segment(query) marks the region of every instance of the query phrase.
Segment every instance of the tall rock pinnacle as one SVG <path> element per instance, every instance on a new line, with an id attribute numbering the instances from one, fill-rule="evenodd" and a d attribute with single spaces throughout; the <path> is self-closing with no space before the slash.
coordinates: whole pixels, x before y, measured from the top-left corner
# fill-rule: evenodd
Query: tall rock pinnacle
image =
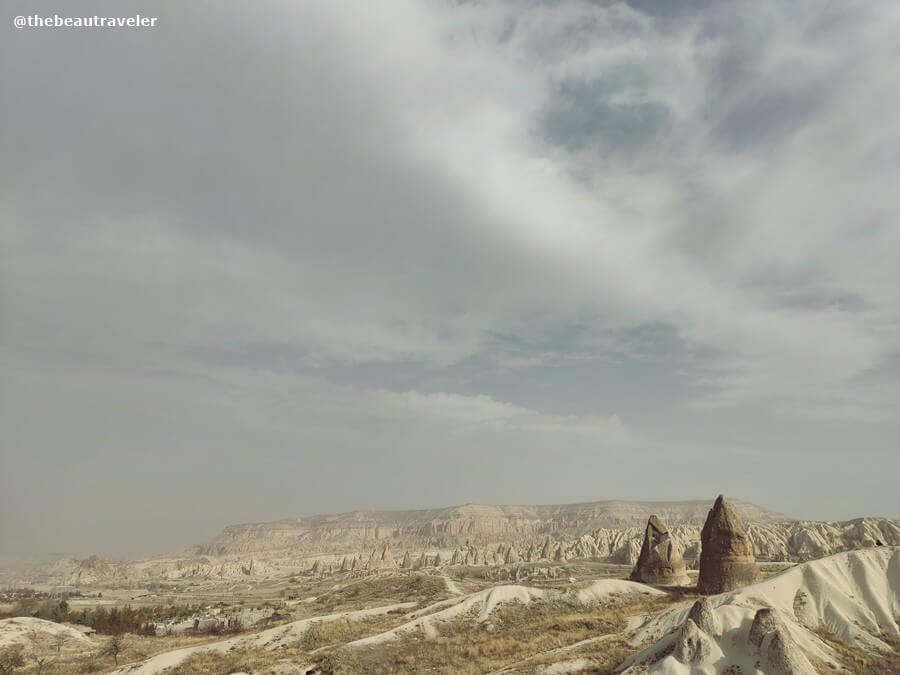
<path id="1" fill-rule="evenodd" d="M 722 593 L 756 582 L 759 576 L 752 545 L 746 530 L 734 507 L 720 494 L 708 515 L 701 533 L 700 572 L 698 586 L 699 592 L 707 595 Z"/>
<path id="2" fill-rule="evenodd" d="M 668 586 L 685 585 L 689 583 L 680 545 L 669 532 L 665 524 L 655 514 L 649 518 L 646 528 L 642 547 L 636 564 L 631 575 L 632 580 L 648 583 Z"/>

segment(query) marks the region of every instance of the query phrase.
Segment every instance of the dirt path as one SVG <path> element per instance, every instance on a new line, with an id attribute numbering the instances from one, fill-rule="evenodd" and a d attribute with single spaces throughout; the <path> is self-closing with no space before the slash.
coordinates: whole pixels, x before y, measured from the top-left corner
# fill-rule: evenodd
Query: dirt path
<path id="1" fill-rule="evenodd" d="M 446 585 L 447 591 L 454 595 L 463 595 L 463 592 L 455 582 L 446 575 L 442 575 Z"/>

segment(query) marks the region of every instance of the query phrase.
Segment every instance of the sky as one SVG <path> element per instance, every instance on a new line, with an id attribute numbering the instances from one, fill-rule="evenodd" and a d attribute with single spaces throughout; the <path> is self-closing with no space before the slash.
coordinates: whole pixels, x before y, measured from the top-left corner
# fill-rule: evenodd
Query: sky
<path id="1" fill-rule="evenodd" d="M 391 0 L 384 2 L 79 2 L 5 2 L 0 50 L 0 553 L 53 552 L 134 556 L 173 552 L 211 538 L 226 524 L 362 509 L 436 507 L 464 503 L 560 503 L 610 499 L 700 499 L 725 493 L 801 518 L 900 517 L 900 191 L 900 5 L 890 0 L 681 1 Z M 157 16 L 149 29 L 16 29 L 15 14 L 127 15 Z"/>

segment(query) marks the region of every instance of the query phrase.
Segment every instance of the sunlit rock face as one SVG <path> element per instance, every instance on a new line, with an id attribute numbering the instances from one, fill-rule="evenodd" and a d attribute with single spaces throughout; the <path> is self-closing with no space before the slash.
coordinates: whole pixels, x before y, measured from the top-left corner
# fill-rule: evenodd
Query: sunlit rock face
<path id="1" fill-rule="evenodd" d="M 720 494 L 711 509 L 701 532 L 701 551 L 698 590 L 704 594 L 716 594 L 732 590 L 756 582 L 759 578 L 753 547 L 745 527 L 733 506 Z"/>
<path id="2" fill-rule="evenodd" d="M 661 519 L 654 515 L 649 518 L 645 531 L 643 544 L 636 564 L 631 575 L 632 580 L 653 584 L 671 586 L 685 585 L 689 583 L 680 543 L 671 534 L 665 524 Z"/>

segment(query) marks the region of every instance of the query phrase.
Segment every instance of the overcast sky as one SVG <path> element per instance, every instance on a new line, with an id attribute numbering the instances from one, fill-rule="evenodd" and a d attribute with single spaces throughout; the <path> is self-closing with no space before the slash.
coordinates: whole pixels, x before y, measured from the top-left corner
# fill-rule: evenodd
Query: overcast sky
<path id="1" fill-rule="evenodd" d="M 414 508 L 466 503 L 562 503 L 587 500 L 713 498 L 721 492 L 799 517 L 843 519 L 864 515 L 900 516 L 900 190 L 900 4 L 892 0 L 700 2 L 348 1 L 308 2 L 5 2 L 0 54 L 0 550 L 138 555 L 170 552 L 212 537 L 225 524 L 362 508 Z M 14 29 L 14 14 L 130 14 L 158 16 L 153 29 Z"/>

